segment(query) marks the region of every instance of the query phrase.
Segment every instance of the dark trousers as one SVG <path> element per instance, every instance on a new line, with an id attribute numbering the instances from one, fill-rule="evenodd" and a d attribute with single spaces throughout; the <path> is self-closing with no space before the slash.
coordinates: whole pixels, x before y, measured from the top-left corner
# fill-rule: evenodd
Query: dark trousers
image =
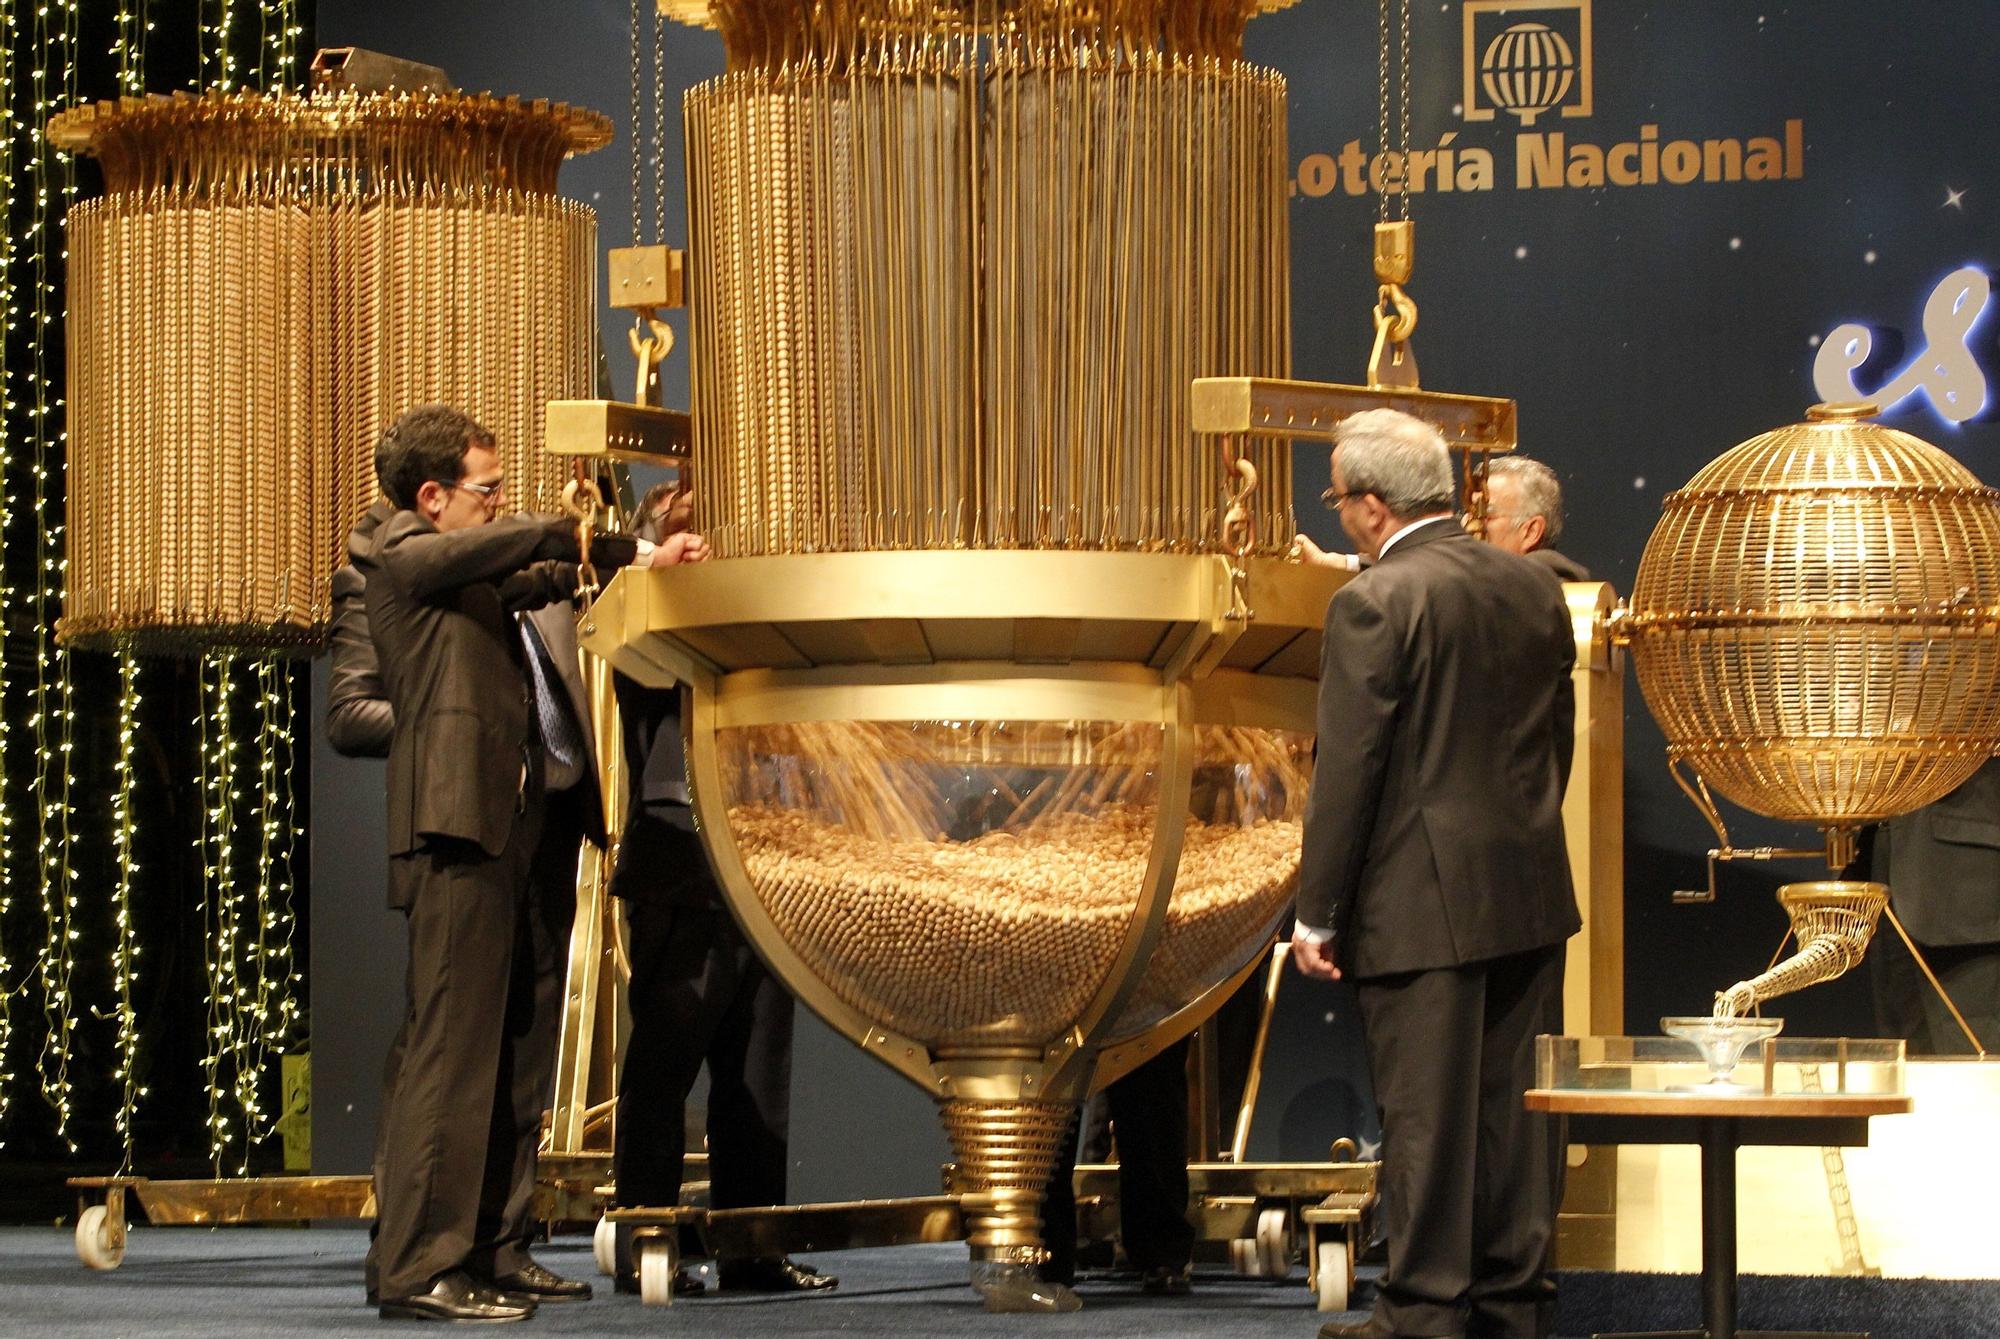
<path id="1" fill-rule="evenodd" d="M 707 1122 L 711 1207 L 730 1208 L 782 1204 L 785 1197 L 794 1001 L 754 952 L 719 899 L 697 835 L 668 824 L 641 836 L 637 816 L 627 832 L 616 889 L 627 896 L 631 1026 L 620 1077 L 614 1173 L 619 1204 L 658 1206 L 678 1203 L 686 1143 L 684 1106 L 704 1062 L 710 1071 Z M 689 881 L 698 879 L 712 895 L 705 897 Z"/>
<path id="2" fill-rule="evenodd" d="M 1182 1268 L 1191 1262 L 1194 1234 L 1186 1214 L 1189 1193 L 1188 1162 L 1188 1085 L 1186 1068 L 1190 1039 L 1183 1038 L 1106 1088 L 1105 1095 L 1117 1150 L 1121 1240 L 1128 1260 L 1136 1269 Z M 1044 1193 L 1044 1243 L 1051 1254 L 1043 1276 L 1059 1283 L 1073 1280 L 1077 1245 L 1073 1175 L 1077 1143 L 1073 1133 Z"/>
<path id="3" fill-rule="evenodd" d="M 377 1233 L 370 1257 L 370 1273 L 384 1298 L 424 1293 L 438 1276 L 456 1269 L 489 1267 L 498 1248 L 521 1134 L 514 1128 L 528 1078 L 521 1043 L 533 1031 L 534 991 L 528 951 L 529 870 L 543 815 L 537 802 L 518 817 L 505 851 L 492 858 L 468 842 L 436 838 L 416 853 L 391 860 L 390 885 L 406 912 L 409 943 L 405 1018 L 394 1046 L 376 1166 Z"/>
<path id="4" fill-rule="evenodd" d="M 1546 1274 L 1564 1166 L 1561 1122 L 1523 1110 L 1522 1095 L 1533 1084 L 1536 1035 L 1560 1032 L 1564 949 L 1556 945 L 1480 963 L 1361 981 L 1357 990 L 1383 1129 L 1382 1198 L 1390 1254 L 1375 1308 L 1375 1329 L 1394 1336 L 1466 1336 L 1470 1339 L 1537 1339 L 1553 1317 L 1554 1286 Z"/>
<path id="5" fill-rule="evenodd" d="M 548 796 L 542 821 L 525 833 L 526 815 L 503 857 L 489 861 L 466 843 L 443 843 L 438 850 L 397 861 L 391 876 L 410 891 L 408 1009 L 385 1063 L 383 1116 L 373 1157 L 379 1216 L 365 1267 L 368 1289 L 391 1298 L 424 1290 L 438 1274 L 463 1266 L 483 1274 L 508 1274 L 528 1264 L 535 1166 L 544 1112 L 551 1096 L 583 823 L 575 792 Z M 451 1054 L 443 1072 L 416 1055 Z M 498 956 L 502 928 L 507 935 L 504 983 Z M 418 1153 L 427 1140 L 440 1149 L 434 1162 Z M 441 1189 L 436 1215 L 419 1206 Z M 471 1143 L 478 1143 L 476 1183 L 462 1173 L 476 1162 Z M 534 843 L 525 862 L 516 850 L 523 840 Z M 475 886 L 489 889 L 488 904 L 476 902 Z M 504 925 L 489 909 L 510 906 Z M 478 1038 L 480 1019 L 491 1037 Z"/>

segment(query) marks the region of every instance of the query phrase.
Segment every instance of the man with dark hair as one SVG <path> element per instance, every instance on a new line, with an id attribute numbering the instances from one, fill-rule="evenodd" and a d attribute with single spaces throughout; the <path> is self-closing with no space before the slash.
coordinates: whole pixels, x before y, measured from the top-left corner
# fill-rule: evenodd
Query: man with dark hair
<path id="1" fill-rule="evenodd" d="M 1384 1131 L 1382 1192 L 1390 1256 L 1369 1321 L 1323 1326 L 1322 1337 L 1454 1336 L 1525 1339 L 1546 1335 L 1554 1300 L 1546 1269 L 1561 1181 L 1560 1124 L 1522 1110 L 1538 1033 L 1560 1031 L 1564 941 L 1579 928 L 1560 813 L 1572 745 L 1572 626 L 1559 589 L 1537 565 L 1470 536 L 1457 524 L 1448 448 L 1430 426 L 1396 411 L 1373 409 L 1338 424 L 1328 499 L 1367 567 L 1333 595 L 1325 621 L 1315 770 L 1305 823 L 1293 959 L 1306 976 L 1354 978 Z"/>
<path id="2" fill-rule="evenodd" d="M 753 950 L 726 905 L 695 827 L 682 745 L 679 688 L 646 688 L 620 675 L 616 682 L 633 786 L 632 801 L 610 890 L 625 906 L 628 922 L 630 1032 L 620 1073 L 614 1175 L 621 1206 L 667 1206 L 679 1202 L 686 1140 L 685 1105 L 702 1065 L 709 1071 L 707 1119 L 711 1208 L 736 1208 L 780 1204 L 786 1200 L 794 1000 Z M 724 1261 L 717 1276 L 722 1290 L 810 1292 L 832 1289 L 838 1280 L 786 1258 Z M 649 491 L 640 506 L 637 532 L 667 542 L 691 524 L 693 495 L 682 485 L 664 485 Z M 673 1283 L 677 1295 L 700 1294 L 704 1285 L 682 1270 Z M 620 1289 L 637 1286 L 621 1265 Z"/>
<path id="3" fill-rule="evenodd" d="M 550 1100 L 560 1024 L 568 942 L 574 924 L 579 853 L 584 840 L 602 848 L 606 842 L 588 697 L 578 657 L 575 620 L 570 602 L 563 600 L 520 614 L 525 653 L 535 673 L 536 711 L 550 745 L 544 827 L 532 861 L 527 933 L 533 977 L 534 1019 L 516 1049 L 516 1148 L 512 1186 L 493 1242 L 480 1245 L 493 1256 L 493 1275 L 506 1281 L 508 1290 L 546 1301 L 588 1298 L 589 1284 L 561 1279 L 534 1262 L 528 1252 L 541 1112 Z M 344 757 L 387 758 L 393 736 L 394 713 L 384 688 L 366 613 L 366 582 L 352 561 L 337 570 L 331 582 L 330 671 L 325 727 L 330 745 Z M 376 502 L 350 532 L 349 553 L 364 553 L 373 546 L 375 530 L 397 510 L 385 500 Z M 401 1037 L 392 1044 L 385 1066 L 384 1091 L 392 1088 L 402 1051 Z M 372 1234 L 365 1280 L 370 1305 L 379 1302 Z M 373 1160 L 379 1167 L 391 1129 L 381 1121 Z"/>
<path id="4" fill-rule="evenodd" d="M 508 1226 L 526 1213 L 521 1150 L 530 1162 L 547 1085 L 546 1062 L 538 1059 L 530 891 L 551 774 L 576 765 L 573 749 L 543 717 L 535 690 L 548 650 L 514 616 L 572 596 L 577 584 L 575 527 L 567 518 L 525 515 L 494 519 L 505 484 L 491 433 L 457 409 L 435 405 L 411 410 L 389 427 L 376 451 L 377 478 L 395 507 L 352 554 L 393 723 L 387 776 L 390 904 L 406 912 L 409 937 L 407 1007 L 382 1113 L 386 1132 L 376 1170 L 377 1238 L 372 1255 L 382 1317 L 503 1322 L 532 1315 L 536 1297 L 577 1295 L 579 1288 L 535 1265 Z M 698 536 L 658 547 L 607 534 L 593 539 L 590 558 L 597 566 L 668 565 L 703 555 Z"/>

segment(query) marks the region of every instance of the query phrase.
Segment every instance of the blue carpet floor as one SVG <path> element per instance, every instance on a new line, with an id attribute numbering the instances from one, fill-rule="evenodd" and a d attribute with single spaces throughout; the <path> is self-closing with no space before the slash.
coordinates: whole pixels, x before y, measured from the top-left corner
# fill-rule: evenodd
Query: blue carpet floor
<path id="1" fill-rule="evenodd" d="M 886 1336 L 1003 1335 L 1096 1336 L 1312 1339 L 1320 1322 L 1299 1273 L 1288 1283 L 1246 1280 L 1201 1270 L 1193 1296 L 1181 1300 L 1144 1297 L 1127 1277 L 1086 1277 L 1079 1288 L 1086 1309 L 1072 1316 L 989 1317 L 964 1282 L 967 1259 L 962 1245 L 920 1246 L 829 1254 L 814 1261 L 843 1279 L 839 1292 L 819 1298 L 718 1297 L 647 1309 L 630 1297 L 613 1295 L 595 1272 L 585 1237 L 566 1237 L 538 1249 L 538 1258 L 559 1272 L 595 1281 L 599 1295 L 589 1302 L 544 1307 L 520 1334 L 783 1336 L 862 1334 Z M 384 1324 L 362 1303 L 359 1271 L 366 1235 L 356 1229 L 134 1229 L 122 1268 L 95 1274 L 76 1264 L 69 1232 L 60 1228 L 0 1228 L 0 1335 L 8 1339 L 235 1339 L 254 1336 L 426 1334 L 425 1326 Z M 1950 1284 L 1907 1281 L 1751 1278 L 1743 1285 L 1743 1321 L 1765 1327 L 1870 1329 L 1875 1339 L 1987 1339 L 2000 1336 L 2000 1283 Z M 1560 1335 L 1580 1339 L 1597 1329 L 1693 1325 L 1697 1303 L 1696 1283 L 1688 1277 L 1575 1274 L 1564 1276 Z"/>

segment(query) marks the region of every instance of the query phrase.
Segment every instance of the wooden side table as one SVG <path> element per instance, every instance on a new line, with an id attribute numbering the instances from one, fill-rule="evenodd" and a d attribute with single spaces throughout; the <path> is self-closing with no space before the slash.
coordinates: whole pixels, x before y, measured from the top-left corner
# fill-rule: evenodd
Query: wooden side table
<path id="1" fill-rule="evenodd" d="M 1913 1106 L 1908 1095 L 1818 1093 L 1715 1095 L 1699 1093 L 1537 1088 L 1524 1094 L 1527 1109 L 1568 1117 L 1572 1143 L 1696 1144 L 1702 1151 L 1702 1329 L 1602 1334 L 1593 1339 L 1867 1339 L 1865 1333 L 1828 1334 L 1791 1331 L 1741 1331 L 1737 1329 L 1737 1152 L 1743 1145 L 1867 1146 L 1869 1117 L 1907 1113 Z"/>

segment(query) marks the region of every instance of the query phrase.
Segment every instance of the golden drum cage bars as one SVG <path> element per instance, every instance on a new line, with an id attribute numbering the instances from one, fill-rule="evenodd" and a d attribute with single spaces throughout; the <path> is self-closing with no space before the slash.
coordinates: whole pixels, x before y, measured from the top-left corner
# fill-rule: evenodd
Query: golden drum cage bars
<path id="1" fill-rule="evenodd" d="M 589 209 L 556 196 L 557 171 L 565 156 L 608 143 L 610 122 L 583 109 L 483 95 L 235 94 L 134 98 L 79 107 L 50 122 L 54 143 L 101 160 L 106 193 L 70 213 L 69 573 L 60 635 L 71 644 L 173 651 L 220 647 L 312 649 L 322 635 L 345 532 L 377 495 L 371 452 L 384 426 L 405 407 L 432 400 L 458 404 L 497 432 L 513 507 L 555 510 L 566 470 L 540 450 L 542 402 L 594 390 L 595 220 Z"/>
<path id="2" fill-rule="evenodd" d="M 1206 3 L 968 5 L 668 3 L 667 13 L 721 30 L 729 69 L 688 96 L 693 401 L 704 525 L 720 556 L 949 547 L 1214 551 L 1225 493 L 1222 454 L 1190 433 L 1188 384 L 1202 375 L 1284 376 L 1289 360 L 1284 81 L 1238 58 L 1247 6 Z M 1288 444 L 1244 445 L 1264 485 L 1250 498 L 1261 552 L 1280 550 L 1292 535 Z"/>

